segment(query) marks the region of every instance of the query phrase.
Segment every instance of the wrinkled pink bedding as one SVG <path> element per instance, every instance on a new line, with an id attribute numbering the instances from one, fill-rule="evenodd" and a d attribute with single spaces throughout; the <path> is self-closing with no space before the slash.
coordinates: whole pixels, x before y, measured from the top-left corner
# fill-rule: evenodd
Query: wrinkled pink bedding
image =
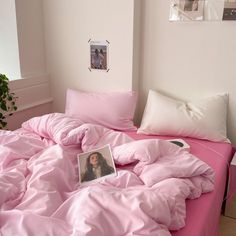
<path id="1" fill-rule="evenodd" d="M 214 188 L 214 170 L 208 165 L 193 155 L 164 140 L 156 139 L 135 141 L 126 134 L 110 130 L 98 125 L 82 124 L 77 120 L 61 114 L 54 113 L 29 120 L 22 125 L 22 129 L 15 131 L 0 131 L 0 143 L 1 147 L 0 158 L 0 223 L 1 235 L 76 235 L 80 236 L 85 235 L 91 236 L 100 235 L 108 236 L 125 235 L 154 235 L 164 236 L 171 235 L 169 230 L 178 230 L 185 226 L 186 210 L 186 199 L 197 199 L 201 194 L 208 195 Z M 117 176 L 110 176 L 97 182 L 92 182 L 82 186 L 78 184 L 77 154 L 100 147 L 106 144 L 110 144 L 115 162 L 117 166 Z"/>
<path id="2" fill-rule="evenodd" d="M 222 203 L 223 201 L 228 170 L 228 166 L 231 160 L 234 151 L 232 145 L 228 143 L 222 143 L 212 142 L 204 140 L 200 140 L 191 138 L 183 138 L 191 147 L 190 152 L 205 162 L 214 169 L 215 173 L 215 178 L 214 191 L 203 195 L 199 198 L 194 200 L 187 200 L 186 205 L 187 215 L 185 223 L 186 223 L 185 227 L 177 231 L 173 231 L 170 233 L 174 236 L 210 236 L 212 235 L 217 236 Z M 126 132 L 129 136 L 136 140 L 143 139 L 152 139 L 156 138 L 167 139 L 172 139 L 177 137 L 150 136 L 137 134 L 134 132 Z"/>

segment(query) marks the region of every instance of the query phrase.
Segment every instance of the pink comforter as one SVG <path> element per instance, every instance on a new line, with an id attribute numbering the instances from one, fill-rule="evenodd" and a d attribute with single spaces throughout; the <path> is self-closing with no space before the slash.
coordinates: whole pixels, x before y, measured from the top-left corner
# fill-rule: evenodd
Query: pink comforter
<path id="1" fill-rule="evenodd" d="M 165 236 L 170 235 L 169 230 L 177 230 L 184 227 L 186 214 L 185 200 L 197 198 L 202 194 L 214 190 L 214 172 L 209 166 L 189 153 L 164 140 L 144 140 L 134 141 L 123 133 L 113 131 L 97 125 L 83 124 L 79 121 L 58 113 L 54 113 L 29 120 L 22 125 L 22 129 L 15 131 L 0 131 L 0 209 L 0 230 L 2 236 L 25 235 L 54 235 L 67 236 L 72 235 L 105 236 L 152 235 Z M 117 175 L 108 177 L 99 181 L 80 186 L 78 183 L 77 154 L 97 148 L 105 145 L 110 143 L 115 161 L 118 168 Z"/>

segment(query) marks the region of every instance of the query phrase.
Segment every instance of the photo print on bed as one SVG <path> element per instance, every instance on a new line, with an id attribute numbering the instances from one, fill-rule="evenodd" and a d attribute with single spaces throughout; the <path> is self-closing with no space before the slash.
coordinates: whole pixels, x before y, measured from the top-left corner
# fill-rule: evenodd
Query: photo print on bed
<path id="1" fill-rule="evenodd" d="M 110 176 L 116 174 L 116 170 L 115 166 L 110 147 L 110 145 L 107 145 L 100 148 L 89 151 L 90 152 L 82 153 L 78 154 L 78 160 L 79 178 L 79 182 L 82 183 L 96 180 Z"/>

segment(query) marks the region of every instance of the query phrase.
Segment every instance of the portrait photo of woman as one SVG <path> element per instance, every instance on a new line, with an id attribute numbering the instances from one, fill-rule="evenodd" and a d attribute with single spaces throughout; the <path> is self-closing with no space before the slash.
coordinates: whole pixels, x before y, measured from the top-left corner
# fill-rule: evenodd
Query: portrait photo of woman
<path id="1" fill-rule="evenodd" d="M 91 69 L 100 70 L 106 71 L 108 68 L 107 62 L 108 60 L 108 43 L 105 41 L 90 41 L 90 67 Z"/>
<path id="2" fill-rule="evenodd" d="M 78 155 L 78 161 L 80 177 L 80 183 L 94 180 L 116 173 L 114 162 L 111 153 L 109 145 L 104 147 L 90 152 L 89 153 L 85 153 Z"/>

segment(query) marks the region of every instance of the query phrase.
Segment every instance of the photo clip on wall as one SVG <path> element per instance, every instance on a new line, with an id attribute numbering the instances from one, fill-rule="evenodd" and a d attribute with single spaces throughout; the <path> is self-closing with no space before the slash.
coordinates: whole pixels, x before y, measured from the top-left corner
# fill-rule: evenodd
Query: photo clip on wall
<path id="1" fill-rule="evenodd" d="M 89 51 L 90 65 L 88 68 L 91 73 L 93 70 L 98 71 L 108 72 L 110 70 L 108 66 L 108 58 L 109 46 L 110 42 L 107 40 L 94 40 L 90 39 L 88 40 L 89 46 Z"/>
<path id="2" fill-rule="evenodd" d="M 236 0 L 171 0 L 170 13 L 169 17 L 169 21 L 217 21 L 236 20 Z"/>

